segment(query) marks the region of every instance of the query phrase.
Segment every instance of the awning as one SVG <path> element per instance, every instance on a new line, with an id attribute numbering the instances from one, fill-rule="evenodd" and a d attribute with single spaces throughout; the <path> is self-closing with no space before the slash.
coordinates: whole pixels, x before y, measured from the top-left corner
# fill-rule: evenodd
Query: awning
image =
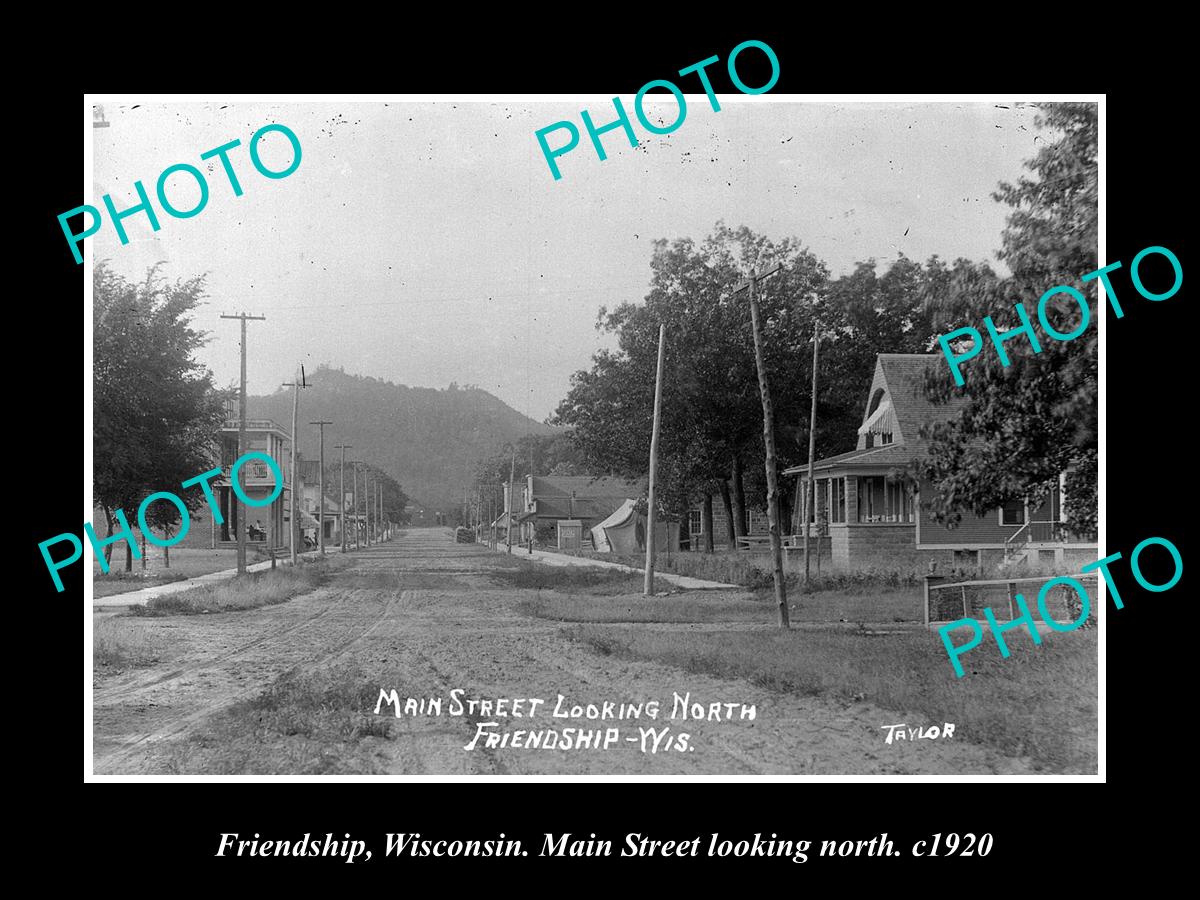
<path id="1" fill-rule="evenodd" d="M 899 430 L 894 409 L 889 399 L 884 399 L 877 408 L 858 430 L 857 434 L 861 435 L 870 434 L 894 434 Z"/>

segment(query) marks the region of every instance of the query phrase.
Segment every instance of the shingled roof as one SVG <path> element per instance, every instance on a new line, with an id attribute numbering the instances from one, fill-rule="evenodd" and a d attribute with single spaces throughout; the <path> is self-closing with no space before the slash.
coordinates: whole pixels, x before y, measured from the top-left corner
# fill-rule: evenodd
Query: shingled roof
<path id="1" fill-rule="evenodd" d="M 954 394 L 945 404 L 935 403 L 927 398 L 925 392 L 925 375 L 939 365 L 944 366 L 944 357 L 939 354 L 878 354 L 877 359 L 877 377 L 881 372 L 887 396 L 891 400 L 901 432 L 895 440 L 924 456 L 929 443 L 919 433 L 923 426 L 943 423 L 957 417 L 968 401 L 963 396 Z M 943 374 L 950 379 L 948 368 Z"/>
<path id="2" fill-rule="evenodd" d="M 559 518 L 602 519 L 607 517 L 627 499 L 637 499 L 643 492 L 642 484 L 606 476 L 533 476 L 533 497 L 537 503 L 537 517 L 542 518 Z"/>
<path id="3" fill-rule="evenodd" d="M 928 455 L 928 440 L 919 433 L 927 425 L 944 423 L 957 417 L 968 401 L 963 396 L 953 396 L 946 404 L 934 403 L 925 396 L 925 375 L 943 362 L 943 356 L 936 354 L 877 354 L 875 374 L 864 407 L 863 424 L 867 422 L 871 414 L 871 399 L 879 388 L 885 392 L 881 402 L 890 400 L 898 432 L 894 436 L 894 443 L 870 448 L 863 447 L 819 460 L 814 463 L 814 469 L 818 470 L 841 466 L 904 466 Z M 783 474 L 808 473 L 808 464 L 787 468 Z"/>

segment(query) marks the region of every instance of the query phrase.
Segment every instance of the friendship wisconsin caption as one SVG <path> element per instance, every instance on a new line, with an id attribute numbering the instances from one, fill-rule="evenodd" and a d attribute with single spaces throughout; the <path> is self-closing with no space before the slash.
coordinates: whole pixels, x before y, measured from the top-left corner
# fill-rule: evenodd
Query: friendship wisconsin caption
<path id="1" fill-rule="evenodd" d="M 577 857 L 619 856 L 624 857 L 699 857 L 702 838 L 659 840 L 628 832 L 616 855 L 612 842 L 590 834 L 588 838 L 571 840 L 571 833 L 545 834 L 538 856 Z M 309 832 L 299 841 L 261 840 L 257 832 L 251 840 L 242 840 L 237 833 L 223 833 L 215 856 L 324 856 L 343 857 L 345 862 L 370 861 L 373 854 L 364 841 L 352 839 L 348 832 L 340 841 L 331 833 L 314 840 Z M 530 856 L 520 840 L 500 836 L 495 840 L 429 840 L 416 833 L 388 833 L 385 857 Z M 773 832 L 767 840 L 759 832 L 750 840 L 731 841 L 714 832 L 709 836 L 705 855 L 709 857 L 750 856 L 789 858 L 796 863 L 806 863 L 813 841 L 781 839 Z M 993 845 L 991 834 L 938 834 L 912 844 L 911 856 L 987 856 Z M 885 833 L 867 840 L 822 841 L 818 855 L 835 857 L 856 856 L 903 856 Z"/>

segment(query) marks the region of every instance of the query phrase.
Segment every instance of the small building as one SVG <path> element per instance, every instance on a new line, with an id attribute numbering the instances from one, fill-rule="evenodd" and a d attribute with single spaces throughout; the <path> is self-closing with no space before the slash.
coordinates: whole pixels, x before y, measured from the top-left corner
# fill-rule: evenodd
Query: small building
<path id="1" fill-rule="evenodd" d="M 301 516 L 302 528 L 307 536 L 314 537 L 319 522 L 323 522 L 326 545 L 340 541 L 340 524 L 341 512 L 336 500 L 328 496 L 331 489 L 336 495 L 337 486 L 327 481 L 325 486 L 326 496 L 321 498 L 320 473 L 320 461 L 300 458 L 298 464 L 301 498 L 300 505 L 302 512 L 312 519 Z M 324 509 L 323 518 L 318 515 L 319 501 Z"/>
<path id="2" fill-rule="evenodd" d="M 539 534 L 553 533 L 556 544 L 559 521 L 578 522 L 568 528 L 578 530 L 584 545 L 590 544 L 590 530 L 621 507 L 627 499 L 640 497 L 644 491 L 642 484 L 608 476 L 530 476 L 515 485 L 511 494 L 513 506 L 514 542 L 519 528 L 520 541 L 524 542 Z M 494 524 L 502 535 L 506 532 L 510 493 L 506 482 L 504 488 L 504 511 Z"/>
<path id="3" fill-rule="evenodd" d="M 807 509 L 809 474 L 807 464 L 786 469 L 784 475 L 798 475 L 792 531 L 799 536 L 806 517 L 812 532 L 827 531 L 822 547 L 838 565 L 923 565 L 936 561 L 941 569 L 979 570 L 1003 562 L 1070 562 L 1095 559 L 1096 533 L 1072 534 L 1063 514 L 1060 487 L 1036 508 L 1024 501 L 1014 501 L 981 517 L 967 513 L 954 529 L 936 523 L 920 501 L 922 491 L 931 491 L 931 485 L 913 483 L 911 465 L 928 457 L 928 441 L 920 435 L 923 427 L 952 420 L 962 409 L 966 398 L 957 397 L 939 405 L 925 398 L 925 374 L 944 362 L 940 354 L 879 354 L 855 449 L 814 462 L 816 501 L 814 509 Z"/>
<path id="4" fill-rule="evenodd" d="M 713 539 L 714 552 L 734 548 L 730 535 L 729 518 L 720 497 L 714 497 L 712 509 Z M 704 549 L 705 539 L 702 508 L 700 502 L 692 503 L 688 511 L 687 534 L 690 550 L 697 551 Z M 769 535 L 769 521 L 766 511 L 751 507 L 747 509 L 748 528 L 746 534 L 753 538 L 760 538 Z"/>

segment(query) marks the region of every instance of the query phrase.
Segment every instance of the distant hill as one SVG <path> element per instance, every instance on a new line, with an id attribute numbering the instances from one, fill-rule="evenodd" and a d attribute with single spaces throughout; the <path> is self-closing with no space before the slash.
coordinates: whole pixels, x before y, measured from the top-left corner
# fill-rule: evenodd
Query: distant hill
<path id="1" fill-rule="evenodd" d="M 449 510 L 462 502 L 464 487 L 470 485 L 477 460 L 494 454 L 500 446 L 528 434 L 549 434 L 557 430 L 520 414 L 488 392 L 475 388 L 415 388 L 323 367 L 306 374 L 311 385 L 300 394 L 300 452 L 305 459 L 317 458 L 318 429 L 306 423 L 327 419 L 335 424 L 326 427 L 326 465 L 338 461 L 333 445 L 344 442 L 354 446 L 346 456 L 375 464 L 397 478 L 413 502 L 429 508 Z M 293 389 L 284 388 L 274 395 L 248 397 L 249 418 L 268 417 L 290 431 Z"/>

